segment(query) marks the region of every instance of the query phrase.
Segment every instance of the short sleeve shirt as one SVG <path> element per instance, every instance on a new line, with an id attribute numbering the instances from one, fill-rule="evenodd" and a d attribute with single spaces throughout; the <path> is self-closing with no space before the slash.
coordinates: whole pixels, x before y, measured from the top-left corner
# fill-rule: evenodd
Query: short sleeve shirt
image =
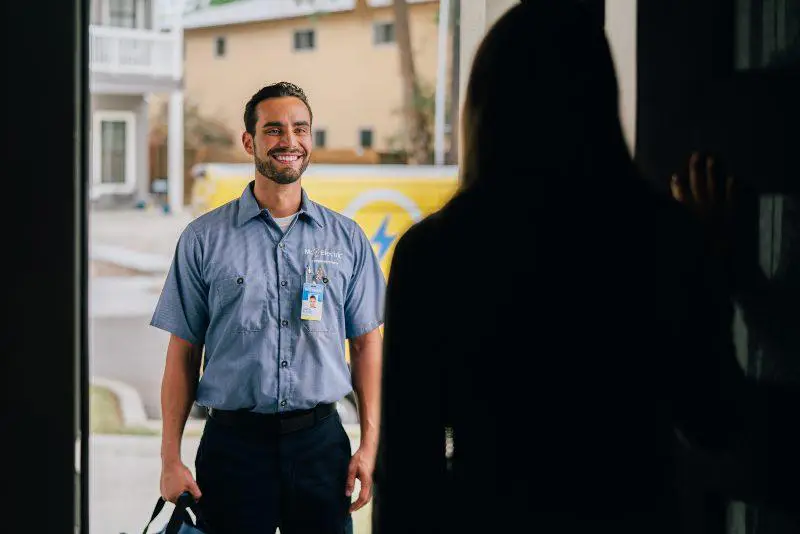
<path id="1" fill-rule="evenodd" d="M 304 190 L 299 213 L 286 232 L 282 232 L 267 210 L 259 208 L 250 183 L 241 197 L 192 221 L 182 233 L 161 295 L 150 324 L 205 348 L 203 371 L 197 393 L 197 403 L 211 408 L 271 413 L 310 408 L 320 403 L 336 402 L 352 391 L 350 372 L 345 359 L 345 339 L 359 337 L 383 325 L 385 281 L 377 259 L 363 230 L 352 220 L 311 201 Z M 302 288 L 310 280 L 323 288 L 320 320 L 301 320 Z"/>

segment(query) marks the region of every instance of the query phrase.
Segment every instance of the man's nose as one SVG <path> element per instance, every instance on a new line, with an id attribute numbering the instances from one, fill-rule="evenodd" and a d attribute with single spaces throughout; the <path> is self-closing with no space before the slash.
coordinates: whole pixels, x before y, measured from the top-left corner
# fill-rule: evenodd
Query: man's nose
<path id="1" fill-rule="evenodd" d="M 280 136 L 279 143 L 280 147 L 288 147 L 286 148 L 294 147 L 296 143 L 296 137 L 292 131 L 286 131 Z"/>

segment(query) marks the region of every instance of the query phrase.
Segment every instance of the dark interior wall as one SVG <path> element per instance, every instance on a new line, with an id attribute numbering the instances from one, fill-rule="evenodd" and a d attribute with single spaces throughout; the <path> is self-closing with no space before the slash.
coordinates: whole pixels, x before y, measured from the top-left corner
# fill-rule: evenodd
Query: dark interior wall
<path id="1" fill-rule="evenodd" d="M 2 377 L 3 495 L 1 532 L 86 533 L 87 502 L 80 497 L 87 494 L 87 440 L 80 441 L 80 454 L 75 450 L 80 428 L 87 429 L 88 406 L 78 386 L 86 387 L 86 346 L 86 200 L 88 109 L 88 2 L 78 0 L 66 2 L 13 2 L 3 2 L 4 69 L 16 82 L 5 84 L 2 103 L 4 185 L 3 240 L 6 286 L 3 294 Z M 47 51 L 45 62 L 33 60 L 26 48 L 33 41 Z"/>
<path id="2" fill-rule="evenodd" d="M 768 38 L 760 48 L 761 31 L 773 31 L 776 25 L 761 19 L 764 5 L 800 7 L 800 3 L 793 0 L 783 2 L 736 0 L 639 0 L 637 28 L 637 125 L 636 158 L 645 175 L 665 186 L 673 172 L 685 170 L 689 153 L 694 150 L 709 151 L 721 157 L 731 174 L 751 188 L 741 203 L 736 240 L 749 260 L 760 264 L 769 282 L 759 311 L 775 329 L 758 329 L 746 323 L 748 373 L 760 379 L 800 384 L 800 341 L 790 333 L 800 330 L 797 321 L 800 316 L 800 218 L 797 211 L 800 186 L 800 64 L 795 61 L 773 69 L 745 70 L 741 66 L 762 64 L 771 44 Z M 747 507 L 738 524 L 726 524 L 726 501 L 711 495 L 693 494 L 686 511 L 687 525 L 704 525 L 703 533 L 742 532 L 749 534 L 786 534 L 800 532 L 798 520 L 767 509 Z M 755 25 L 751 35 L 756 46 L 741 48 L 741 31 L 747 19 Z M 739 18 L 749 10 L 749 17 Z"/>
<path id="3" fill-rule="evenodd" d="M 800 121 L 800 70 L 746 71 L 736 70 L 736 0 L 639 0 L 638 5 L 638 33 L 637 159 L 647 175 L 654 179 L 665 180 L 677 169 L 685 165 L 686 155 L 693 149 L 710 150 L 722 155 L 735 175 L 753 185 L 761 192 L 781 192 L 800 191 L 800 136 L 796 134 Z"/>

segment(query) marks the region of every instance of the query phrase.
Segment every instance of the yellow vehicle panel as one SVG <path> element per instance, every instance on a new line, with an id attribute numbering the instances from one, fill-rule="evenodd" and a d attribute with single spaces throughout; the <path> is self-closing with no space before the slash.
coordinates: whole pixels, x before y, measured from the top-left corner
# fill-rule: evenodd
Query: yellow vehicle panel
<path id="1" fill-rule="evenodd" d="M 310 165 L 302 179 L 302 185 L 312 200 L 355 220 L 367 235 L 387 277 L 394 247 L 399 237 L 414 223 L 441 208 L 455 193 L 458 181 L 456 166 L 358 165 Z M 196 216 L 222 205 L 240 196 L 244 188 L 253 178 L 253 164 L 203 164 L 195 168 L 195 181 L 192 192 L 192 209 Z"/>

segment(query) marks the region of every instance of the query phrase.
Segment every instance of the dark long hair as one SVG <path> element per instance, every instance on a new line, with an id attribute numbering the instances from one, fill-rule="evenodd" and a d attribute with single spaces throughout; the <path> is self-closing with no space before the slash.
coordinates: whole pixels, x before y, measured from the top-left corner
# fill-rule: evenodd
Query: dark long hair
<path id="1" fill-rule="evenodd" d="M 624 138 L 619 116 L 618 87 L 611 53 L 601 24 L 576 0 L 529 0 L 512 8 L 491 28 L 477 51 L 467 88 L 462 123 L 462 191 L 478 188 L 487 191 L 525 192 L 533 187 L 574 187 L 591 190 L 622 185 L 637 174 Z"/>

